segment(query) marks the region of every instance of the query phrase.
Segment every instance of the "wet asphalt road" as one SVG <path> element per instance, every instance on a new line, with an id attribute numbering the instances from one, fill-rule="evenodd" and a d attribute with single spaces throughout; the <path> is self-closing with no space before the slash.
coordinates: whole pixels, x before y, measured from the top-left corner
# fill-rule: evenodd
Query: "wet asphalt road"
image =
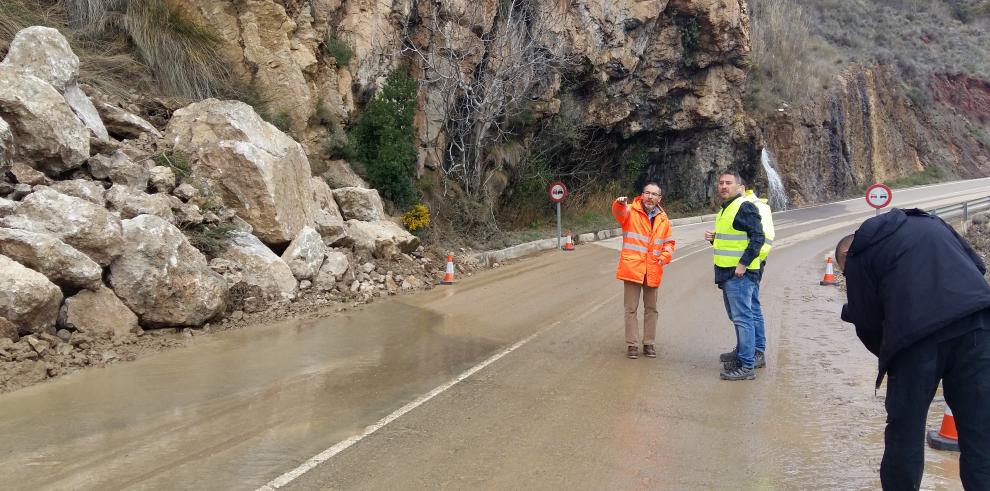
<path id="1" fill-rule="evenodd" d="M 219 334 L 186 348 L 107 368 L 76 373 L 49 383 L 0 396 L 0 489 L 256 489 L 285 474 L 288 489 L 769 489 L 868 489 L 876 487 L 883 416 L 881 399 L 872 390 L 874 359 L 856 341 L 852 328 L 836 321 L 842 297 L 837 290 L 818 286 L 824 257 L 838 239 L 873 213 L 861 199 L 775 215 L 778 239 L 762 292 L 768 320 L 768 367 L 752 382 L 720 382 L 717 354 L 733 346 L 734 338 L 712 279 L 710 249 L 701 237 L 711 223 L 675 227 L 678 250 L 661 287 L 658 359 L 626 360 L 621 323 L 621 288 L 614 276 L 617 240 L 539 255 L 421 294 L 397 298 L 316 321 L 292 322 Z M 990 195 L 990 179 L 895 192 L 895 206 L 936 205 Z M 929 451 L 926 487 L 958 488 L 954 458 Z M 295 471 L 302 463 L 342 442 L 348 443 L 324 462 Z M 403 413 L 364 437 L 368 427 L 399 410 Z M 451 382 L 487 359 L 490 363 L 458 382 Z"/>

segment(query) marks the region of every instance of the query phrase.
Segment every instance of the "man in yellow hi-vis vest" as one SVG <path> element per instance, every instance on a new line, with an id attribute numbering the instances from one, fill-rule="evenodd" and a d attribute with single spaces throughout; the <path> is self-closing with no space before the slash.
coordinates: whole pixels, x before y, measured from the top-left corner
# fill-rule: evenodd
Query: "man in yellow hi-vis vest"
<path id="1" fill-rule="evenodd" d="M 723 202 L 716 219 L 715 230 L 705 232 L 705 238 L 714 246 L 714 259 L 715 281 L 722 290 L 727 313 L 735 328 L 737 340 L 735 355 L 736 363 L 728 363 L 719 376 L 724 380 L 753 380 L 756 376 L 757 357 L 763 354 L 756 351 L 756 334 L 754 302 L 759 303 L 759 284 L 762 272 L 760 253 L 765 241 L 759 209 L 743 195 L 743 180 L 738 172 L 729 170 L 721 173 L 718 182 L 718 193 Z"/>

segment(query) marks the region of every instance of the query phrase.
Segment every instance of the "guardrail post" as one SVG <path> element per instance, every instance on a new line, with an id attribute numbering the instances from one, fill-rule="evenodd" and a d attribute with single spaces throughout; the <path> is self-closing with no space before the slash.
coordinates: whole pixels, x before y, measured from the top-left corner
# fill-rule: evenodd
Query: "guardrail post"
<path id="1" fill-rule="evenodd" d="M 962 230 L 963 234 L 967 234 L 968 224 L 968 209 L 969 201 L 963 203 L 963 221 Z"/>

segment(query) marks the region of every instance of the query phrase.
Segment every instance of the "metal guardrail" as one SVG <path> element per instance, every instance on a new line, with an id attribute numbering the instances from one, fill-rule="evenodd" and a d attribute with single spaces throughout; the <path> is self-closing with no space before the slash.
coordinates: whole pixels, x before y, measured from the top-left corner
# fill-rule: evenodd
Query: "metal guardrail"
<path id="1" fill-rule="evenodd" d="M 927 211 L 947 221 L 951 219 L 962 218 L 962 232 L 966 232 L 969 220 L 971 215 L 983 211 L 990 210 L 990 197 L 984 197 L 955 204 L 931 209 Z"/>

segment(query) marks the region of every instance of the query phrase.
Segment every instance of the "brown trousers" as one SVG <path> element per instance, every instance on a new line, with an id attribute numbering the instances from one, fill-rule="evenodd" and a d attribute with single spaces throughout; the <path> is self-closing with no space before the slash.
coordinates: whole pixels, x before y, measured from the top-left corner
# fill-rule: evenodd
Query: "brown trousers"
<path id="1" fill-rule="evenodd" d="M 644 308 L 643 337 L 642 344 L 647 345 L 655 344 L 658 316 L 657 304 L 658 298 L 658 288 L 654 288 L 628 281 L 624 281 L 624 316 L 626 345 L 631 346 L 639 346 L 639 341 L 637 319 L 637 311 L 641 295 L 643 300 Z"/>

